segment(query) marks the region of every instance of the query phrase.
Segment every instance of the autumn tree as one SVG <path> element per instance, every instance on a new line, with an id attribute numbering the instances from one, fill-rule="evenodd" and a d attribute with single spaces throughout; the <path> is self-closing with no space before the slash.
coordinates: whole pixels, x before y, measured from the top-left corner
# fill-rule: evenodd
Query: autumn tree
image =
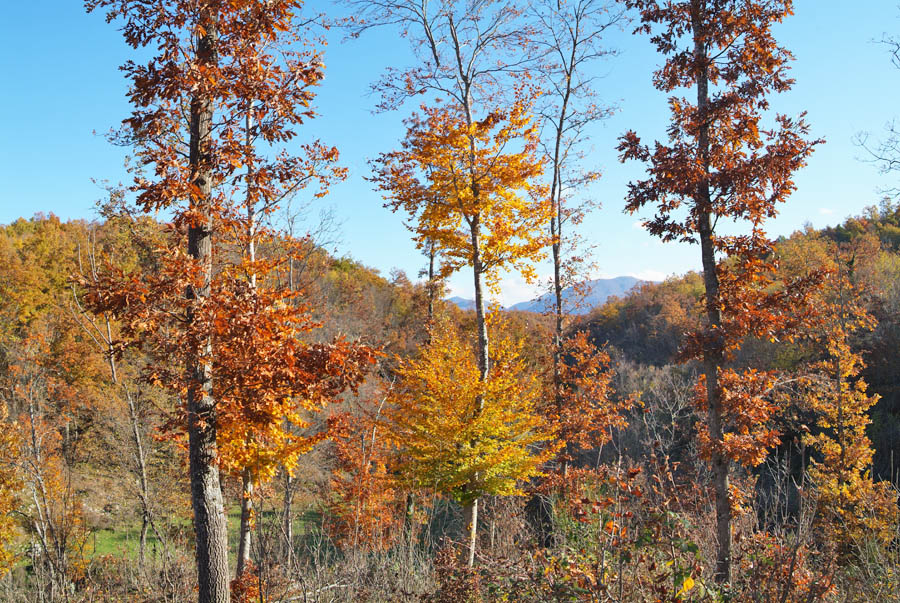
<path id="1" fill-rule="evenodd" d="M 17 494 L 21 489 L 20 473 L 17 469 L 15 461 L 19 456 L 19 443 L 16 437 L 16 424 L 8 420 L 8 411 L 4 404 L 0 404 L 0 426 L 3 430 L 0 434 L 0 579 L 14 566 L 15 556 L 13 550 L 14 541 L 17 535 L 17 528 L 13 513 L 17 505 Z"/>
<path id="2" fill-rule="evenodd" d="M 252 93 L 246 99 L 242 124 L 244 148 L 242 162 L 245 166 L 243 177 L 235 178 L 235 188 L 243 189 L 231 196 L 234 202 L 233 214 L 228 222 L 229 240 L 241 255 L 241 267 L 235 276 L 246 281 L 252 290 L 256 290 L 259 279 L 268 279 L 266 285 L 273 286 L 272 276 L 279 263 L 264 262 L 257 252 L 262 245 L 286 247 L 289 270 L 289 291 L 294 292 L 294 270 L 295 258 L 302 254 L 303 241 L 296 242 L 279 235 L 272 227 L 275 212 L 296 195 L 311 185 L 315 186 L 314 198 L 325 196 L 331 183 L 346 177 L 346 170 L 336 164 L 338 153 L 336 149 L 317 142 L 304 145 L 302 154 L 292 155 L 283 152 L 268 158 L 264 153 L 265 145 L 274 142 L 267 130 L 272 127 L 273 117 L 269 111 L 260 110 L 259 103 L 270 102 L 265 94 L 258 102 Z M 239 469 L 242 487 L 237 573 L 241 574 L 244 567 L 249 560 L 253 485 L 262 476 L 271 477 L 269 470 L 260 471 L 258 442 L 247 441 L 247 445 L 256 451 L 255 470 L 249 465 Z M 275 457 L 284 456 L 282 466 L 289 472 L 296 460 L 290 449 L 284 449 L 280 455 L 273 451 Z M 264 36 L 246 41 L 248 45 L 257 45 L 253 52 L 262 53 L 271 41 Z M 245 391 L 250 400 L 257 397 L 255 391 Z M 281 83 L 287 85 L 288 81 L 283 79 Z"/>
<path id="3" fill-rule="evenodd" d="M 460 183 L 465 179 L 475 205 L 492 192 L 480 190 L 485 186 L 484 153 L 479 148 L 486 129 L 503 113 L 497 110 L 509 99 L 509 90 L 517 90 L 509 124 L 514 127 L 525 100 L 522 88 L 514 85 L 513 75 L 526 74 L 531 58 L 526 51 L 529 29 L 523 20 L 521 8 L 513 2 L 487 2 L 471 3 L 446 0 L 431 4 L 407 0 L 374 1 L 368 0 L 351 0 L 347 3 L 356 11 L 350 21 L 350 31 L 356 36 L 373 27 L 396 26 L 412 44 L 418 63 L 406 69 L 390 68 L 374 86 L 382 99 L 379 110 L 397 109 L 409 99 L 428 94 L 442 100 L 426 111 L 425 120 L 457 128 L 468 140 L 456 140 L 469 148 L 468 156 L 457 156 Z M 477 314 L 483 372 L 487 374 L 487 341 L 484 320 L 486 306 L 478 266 L 474 264 L 475 270 L 475 310 Z M 430 239 L 417 231 L 417 240 L 422 247 L 436 246 L 442 255 L 446 252 L 440 239 Z M 416 116 L 408 124 L 411 131 L 423 131 L 424 123 Z M 476 246 L 478 232 L 484 227 L 475 220 Z M 380 188 L 385 189 L 383 172 L 378 178 Z M 442 271 L 451 273 L 455 268 L 452 263 Z M 533 130 L 526 137 L 536 140 Z M 381 163 L 391 159 L 382 155 Z M 523 173 L 523 183 L 530 175 Z M 534 169 L 523 165 L 525 172 Z"/>
<path id="4" fill-rule="evenodd" d="M 478 370 L 479 380 L 487 382 L 490 375 L 490 357 L 485 294 L 485 286 L 497 285 L 498 271 L 514 267 L 528 276 L 534 275 L 530 261 L 539 258 L 547 241 L 542 228 L 549 217 L 548 206 L 541 197 L 529 194 L 534 187 L 533 180 L 541 173 L 542 165 L 536 156 L 537 132 L 530 115 L 530 100 L 523 89 L 510 109 L 493 111 L 483 121 L 473 122 L 455 106 L 440 104 L 422 109 L 423 115 L 414 115 L 408 122 L 408 131 L 402 150 L 381 155 L 377 161 L 374 180 L 380 190 L 384 191 L 392 209 L 405 211 L 411 218 L 417 240 L 437 245 L 443 258 L 441 269 L 445 276 L 465 266 L 471 267 L 474 280 Z M 465 511 L 473 542 L 477 523 L 477 498 L 466 499 Z"/>
<path id="5" fill-rule="evenodd" d="M 634 405 L 634 399 L 628 396 L 615 400 L 612 381 L 615 375 L 609 354 L 591 342 L 586 331 L 579 331 L 562 341 L 562 348 L 565 354 L 561 363 L 558 380 L 546 397 L 543 411 L 553 429 L 556 439 L 562 447 L 559 457 L 561 474 L 565 476 L 570 465 L 577 460 L 578 453 L 598 448 L 611 440 L 614 431 L 628 426 L 624 413 Z"/>
<path id="6" fill-rule="evenodd" d="M 388 396 L 380 395 L 372 399 L 363 397 L 349 410 L 333 414 L 328 421 L 328 434 L 335 446 L 335 464 L 331 479 L 331 499 L 328 505 L 332 517 L 334 535 L 341 546 L 370 548 L 374 550 L 385 550 L 395 542 L 401 534 L 400 493 L 389 466 L 393 443 L 384 427 L 383 414 Z M 383 384 L 389 392 L 391 385 Z"/>
<path id="7" fill-rule="evenodd" d="M 74 424 L 88 402 L 88 389 L 70 380 L 77 371 L 64 375 L 56 361 L 53 348 L 61 344 L 60 334 L 51 321 L 32 324 L 30 332 L 7 351 L 13 353 L 4 375 L 3 403 L 18 411 L 17 420 L 10 426 L 16 429 L 8 432 L 18 444 L 16 456 L 4 459 L 4 475 L 13 471 L 21 477 L 22 493 L 30 503 L 17 508 L 18 520 L 31 540 L 32 563 L 38 590 L 52 599 L 65 596 L 84 568 L 83 557 L 88 535 L 82 502 L 75 489 L 72 469 L 78 456 L 78 443 L 72 435 Z"/>
<path id="8" fill-rule="evenodd" d="M 0 399 L 9 422 L 4 422 L 6 436 L 16 442 L 15 448 L 6 448 L 0 468 L 5 488 L 13 474 L 18 478 L 19 489 L 13 493 L 0 491 L 5 510 L 11 511 L 9 494 L 16 495 L 15 515 L 5 515 L 2 524 L 5 533 L 13 518 L 29 541 L 35 589 L 47 597 L 63 596 L 83 574 L 88 531 L 76 471 L 95 454 L 98 435 L 96 413 L 103 412 L 106 377 L 101 355 L 93 354 L 89 340 L 76 325 L 68 308 L 70 296 L 68 279 L 87 228 L 83 222 L 62 223 L 57 217 L 37 215 L 31 220 L 21 220 L 0 229 Z"/>
<path id="9" fill-rule="evenodd" d="M 699 360 L 702 367 L 702 388 L 698 392 L 698 402 L 707 419 L 698 433 L 705 442 L 713 476 L 718 547 L 715 576 L 719 583 L 730 581 L 734 493 L 729 479 L 731 461 L 757 465 L 778 436 L 768 423 L 773 408 L 765 396 L 776 377 L 762 372 L 743 373 L 726 367 L 745 337 L 784 338 L 804 315 L 804 300 L 815 278 L 779 285 L 775 281 L 771 244 L 762 227 L 794 189 L 793 173 L 804 165 L 816 142 L 807 141 L 808 127 L 803 120 L 776 114 L 773 127 L 764 127 L 762 117 L 769 109 L 769 95 L 789 89 L 793 81 L 786 75 L 791 54 L 776 43 L 771 27 L 792 13 L 792 1 L 626 0 L 627 7 L 637 10 L 641 24 L 637 31 L 652 34 L 651 41 L 668 60 L 654 75 L 654 87 L 668 94 L 687 87 L 695 89 L 695 99 L 674 95 L 668 100 L 672 116 L 667 141 L 645 146 L 634 132 L 627 132 L 619 146 L 623 160 L 636 159 L 648 165 L 648 178 L 630 184 L 626 208 L 633 213 L 648 205 L 655 208 L 656 215 L 645 223 L 649 232 L 665 240 L 700 244 L 702 262 L 705 326 L 689 337 L 682 356 Z M 727 235 L 716 228 L 730 220 L 747 226 L 747 233 Z"/>
<path id="10" fill-rule="evenodd" d="M 398 361 L 396 386 L 390 392 L 391 405 L 385 412 L 392 439 L 400 445 L 399 470 L 407 486 L 448 494 L 465 508 L 472 508 L 480 496 L 521 494 L 520 482 L 539 475 L 541 466 L 556 450 L 545 445 L 542 453 L 535 450 L 552 437 L 547 425 L 536 409 L 541 390 L 535 374 L 522 359 L 523 342 L 504 337 L 497 338 L 491 349 L 491 379 L 481 379 L 478 367 L 477 348 L 466 341 L 446 323 L 437 323 L 430 342 L 422 348 L 419 357 Z M 473 566 L 476 547 L 476 531 L 468 524 L 466 550 L 469 566 Z M 477 514 L 466 519 L 477 522 Z"/>
<path id="11" fill-rule="evenodd" d="M 834 248 L 834 266 L 822 294 L 824 324 L 813 333 L 814 341 L 823 352 L 823 357 L 811 366 L 814 376 L 808 380 L 804 397 L 807 407 L 817 415 L 817 430 L 806 437 L 807 443 L 821 455 L 821 460 L 813 461 L 810 475 L 818 491 L 818 522 L 826 539 L 845 552 L 853 545 L 861 545 L 869 538 L 884 546 L 894 539 L 897 516 L 896 495 L 888 482 L 876 482 L 869 473 L 874 453 L 865 429 L 871 422 L 869 411 L 880 396 L 868 394 L 868 384 L 859 376 L 865 365 L 860 353 L 853 349 L 853 337 L 875 327 L 875 320 L 864 306 L 866 292 L 853 273 L 855 250 Z"/>
<path id="12" fill-rule="evenodd" d="M 563 304 L 563 289 L 579 285 L 585 268 L 590 268 L 590 263 L 580 237 L 569 229 L 578 225 L 595 203 L 581 192 L 600 176 L 599 171 L 583 169 L 582 164 L 591 126 L 611 115 L 613 108 L 599 101 L 594 68 L 602 60 L 615 56 L 616 52 L 604 45 L 604 33 L 624 22 L 624 9 L 615 3 L 604 0 L 578 0 L 561 2 L 547 0 L 533 4 L 530 10 L 537 25 L 533 43 L 543 53 L 539 79 L 544 92 L 538 109 L 545 133 L 541 145 L 548 169 L 551 210 L 550 230 L 551 242 L 553 313 L 555 317 L 553 360 L 553 378 L 556 389 L 560 391 L 563 349 L 564 315 L 569 311 Z"/>
<path id="13" fill-rule="evenodd" d="M 182 422 L 188 436 L 200 601 L 228 601 L 227 535 L 219 475 L 219 430 L 247 417 L 214 397 L 229 385 L 256 387 L 245 364 L 246 379 L 236 374 L 245 341 L 216 338 L 259 335 L 264 328 L 271 345 L 264 350 L 255 347 L 263 366 L 272 367 L 274 385 L 259 399 L 255 424 L 265 431 L 273 420 L 280 422 L 290 394 L 303 392 L 310 383 L 308 359 L 289 356 L 301 345 L 292 341 L 297 332 L 292 323 L 308 324 L 296 310 L 269 305 L 285 301 L 281 293 L 257 292 L 233 271 L 214 269 L 213 251 L 234 225 L 241 199 L 249 200 L 244 209 L 276 202 L 269 190 L 282 192 L 308 176 L 306 158 L 319 151 L 313 146 L 294 156 L 282 148 L 296 136 L 296 128 L 312 115 L 313 86 L 322 78 L 323 64 L 298 0 L 212 2 L 199 5 L 185 0 L 169 0 L 151 5 L 123 0 L 88 0 L 87 10 L 106 9 L 108 21 L 121 20 L 126 42 L 135 49 L 152 46 L 156 53 L 144 64 L 129 62 L 122 68 L 133 84 L 129 93 L 134 109 L 126 123 L 124 137 L 136 143 L 140 168 L 134 186 L 138 205 L 146 211 L 170 210 L 174 231 L 159 278 L 143 285 L 135 275 L 121 280 L 105 292 L 98 291 L 93 301 L 95 309 L 116 309 L 128 323 L 128 335 L 146 336 L 161 362 L 154 377 L 187 396 Z M 168 343 L 153 335 L 150 329 L 174 328 Z M 330 352 L 320 350 L 312 356 L 324 361 Z M 172 360 L 180 361 L 180 370 L 163 365 Z M 246 316 L 245 320 L 224 325 L 236 316 Z"/>
<path id="14" fill-rule="evenodd" d="M 522 7 L 515 2 L 460 2 L 453 0 L 425 3 L 409 0 L 348 0 L 354 14 L 349 20 L 351 32 L 356 36 L 373 27 L 394 26 L 410 41 L 417 63 L 405 69 L 389 68 L 374 87 L 381 97 L 380 110 L 396 109 L 411 98 L 428 94 L 431 107 L 424 118 L 413 117 L 409 132 L 425 130 L 413 122 L 428 122 L 457 130 L 456 153 L 467 147 L 468 153 L 456 157 L 453 168 L 463 170 L 457 174 L 459 196 L 470 196 L 474 206 L 484 203 L 497 205 L 497 199 L 489 199 L 492 193 L 484 188 L 491 186 L 485 178 L 482 145 L 485 132 L 508 114 L 513 125 L 526 97 L 520 85 L 534 59 L 528 51 L 530 29 L 522 18 Z M 471 223 L 472 263 L 474 277 L 479 366 L 483 380 L 489 376 L 489 350 L 486 323 L 486 306 L 482 280 L 484 253 L 480 239 L 491 226 L 482 222 L 480 217 L 469 215 L 475 218 Z M 443 259 L 451 257 L 449 264 L 442 267 L 444 274 L 453 271 L 458 252 L 445 247 L 443 240 L 430 238 L 417 231 L 420 246 L 436 244 Z M 532 168 L 523 164 L 522 183 L 535 175 Z M 380 189 L 391 188 L 382 169 L 378 177 Z M 509 230 L 507 234 L 517 234 L 533 240 L 534 232 Z M 477 516 L 477 500 L 465 514 Z M 532 144 L 526 141 L 526 151 L 533 156 Z M 536 157 L 526 160 L 537 167 Z M 382 166 L 391 159 L 382 155 Z M 453 229 L 456 225 L 451 221 L 445 229 Z M 447 199 L 436 198 L 437 203 L 446 203 Z M 473 530 L 475 522 L 466 520 Z"/>

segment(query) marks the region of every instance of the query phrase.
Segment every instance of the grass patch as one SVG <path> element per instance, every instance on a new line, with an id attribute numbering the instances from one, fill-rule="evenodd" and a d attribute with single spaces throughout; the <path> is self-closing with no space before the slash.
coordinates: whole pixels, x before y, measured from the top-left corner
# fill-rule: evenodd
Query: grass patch
<path id="1" fill-rule="evenodd" d="M 139 519 L 131 522 L 119 524 L 113 527 L 94 530 L 88 538 L 88 556 L 92 558 L 110 556 L 132 560 L 138 560 L 141 524 Z M 234 505 L 227 509 L 226 517 L 228 529 L 229 557 L 232 564 L 236 561 L 240 524 L 240 505 Z M 296 513 L 293 520 L 295 536 L 301 537 L 316 530 L 321 523 L 321 512 L 311 509 Z M 151 528 L 147 533 L 146 556 L 153 557 L 154 551 L 161 552 L 162 546 Z M 172 523 L 183 531 L 189 541 L 193 538 L 190 518 L 176 518 Z M 280 511 L 266 510 L 257 521 L 277 521 L 280 517 Z"/>

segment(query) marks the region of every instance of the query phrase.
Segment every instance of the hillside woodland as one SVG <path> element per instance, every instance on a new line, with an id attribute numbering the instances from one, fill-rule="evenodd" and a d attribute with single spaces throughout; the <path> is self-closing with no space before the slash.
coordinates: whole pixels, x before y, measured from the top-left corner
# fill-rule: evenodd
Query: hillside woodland
<path id="1" fill-rule="evenodd" d="M 133 113 L 111 137 L 132 150 L 133 184 L 109 188 L 94 220 L 64 220 L 42 213 L 0 227 L 0 600 L 14 602 L 559 601 L 788 603 L 900 600 L 900 522 L 895 461 L 900 432 L 900 206 L 889 199 L 834 227 L 770 239 L 764 227 L 794 190 L 793 175 L 822 142 L 811 137 L 804 117 L 775 114 L 779 93 L 790 88 L 790 53 L 776 41 L 771 28 L 793 12 L 790 0 L 649 0 L 510 3 L 352 0 L 354 20 L 325 23 L 297 0 L 163 1 L 90 0 L 86 6 L 120 27 L 136 58 L 123 67 Z M 421 274 L 381 274 L 358 259 L 330 254 L 328 220 L 312 220 L 307 200 L 325 197 L 347 174 L 334 147 L 301 136 L 324 72 L 320 27 L 331 24 L 359 37 L 374 27 L 396 28 L 421 63 L 388 70 L 375 86 L 380 111 L 414 104 L 403 137 L 371 161 L 370 183 L 423 252 Z M 638 287 L 595 308 L 570 306 L 605 249 L 578 225 L 593 205 L 582 193 L 600 175 L 588 152 L 591 144 L 617 145 L 622 159 L 646 168 L 619 203 L 608 199 L 602 211 L 649 212 L 644 228 L 667 244 L 690 244 L 699 270 Z M 612 27 L 627 27 L 659 52 L 660 70 L 640 76 L 669 97 L 667 139 L 648 143 L 629 130 L 616 141 L 588 140 L 589 125 L 607 117 L 586 66 L 612 58 L 600 35 Z M 553 267 L 542 314 L 492 306 L 506 270 L 534 280 L 539 261 Z M 476 295 L 469 310 L 445 300 L 445 278 L 459 271 L 471 277 Z M 891 170 L 890 139 L 880 151 Z"/>

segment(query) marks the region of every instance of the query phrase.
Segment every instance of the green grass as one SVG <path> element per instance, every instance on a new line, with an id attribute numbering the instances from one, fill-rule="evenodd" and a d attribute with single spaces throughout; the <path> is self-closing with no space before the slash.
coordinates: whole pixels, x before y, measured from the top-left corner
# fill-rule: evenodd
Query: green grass
<path id="1" fill-rule="evenodd" d="M 141 524 L 139 520 L 109 528 L 94 530 L 88 540 L 91 557 L 111 556 L 133 560 L 138 559 Z M 229 555 L 231 562 L 235 562 L 240 524 L 240 507 L 236 505 L 229 508 L 226 515 L 229 535 Z M 295 513 L 294 524 L 294 533 L 299 536 L 309 532 L 321 522 L 321 514 L 313 510 Z M 147 533 L 146 555 L 153 556 L 154 547 L 161 552 L 160 543 L 151 529 Z M 187 518 L 179 518 L 173 522 L 184 531 L 186 536 L 190 540 L 191 521 Z M 262 519 L 268 522 L 276 518 L 277 512 L 270 510 L 266 510 Z"/>
<path id="2" fill-rule="evenodd" d="M 113 528 L 94 531 L 88 541 L 93 550 L 92 557 L 111 555 L 116 557 L 137 558 L 139 549 L 140 531 L 140 523 L 131 525 L 124 525 Z M 154 533 L 150 530 L 147 537 L 147 550 L 150 555 L 155 547 L 161 547 Z"/>

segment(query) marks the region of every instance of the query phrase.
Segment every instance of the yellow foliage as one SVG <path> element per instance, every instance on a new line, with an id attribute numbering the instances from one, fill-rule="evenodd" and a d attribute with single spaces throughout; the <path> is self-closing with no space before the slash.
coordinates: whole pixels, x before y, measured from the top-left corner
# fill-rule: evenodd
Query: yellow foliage
<path id="1" fill-rule="evenodd" d="M 535 410 L 540 390 L 536 377 L 528 372 L 521 358 L 522 342 L 498 337 L 491 351 L 492 370 L 487 380 L 480 380 L 475 352 L 446 323 L 435 326 L 431 342 L 423 348 L 418 358 L 398 361 L 399 384 L 391 393 L 392 408 L 387 413 L 390 434 L 401 449 L 400 471 L 410 485 L 447 493 L 464 505 L 484 494 L 507 495 L 520 494 L 518 482 L 540 475 L 539 467 L 556 451 L 551 446 L 537 452 L 537 445 L 550 439 L 549 428 Z"/>
<path id="2" fill-rule="evenodd" d="M 819 523 L 823 535 L 842 550 L 870 539 L 886 545 L 892 541 L 898 517 L 896 497 L 889 483 L 874 481 L 868 472 L 874 453 L 865 429 L 870 422 L 868 411 L 878 400 L 878 396 L 867 394 L 867 384 L 859 375 L 865 365 L 860 355 L 852 350 L 849 339 L 856 331 L 873 329 L 876 320 L 858 303 L 863 294 L 851 281 L 843 266 L 839 264 L 832 276 L 831 286 L 825 293 L 824 327 L 818 332 L 818 340 L 825 353 L 823 359 L 814 365 L 820 378 L 810 381 L 806 396 L 806 405 L 817 414 L 820 432 L 807 437 L 807 443 L 814 447 L 822 457 L 821 462 L 814 462 L 810 474 L 818 489 Z"/>
<path id="3" fill-rule="evenodd" d="M 528 278 L 534 275 L 531 261 L 541 258 L 548 243 L 544 226 L 549 223 L 552 209 L 544 188 L 533 183 L 544 169 L 537 155 L 539 132 L 530 115 L 532 99 L 521 89 L 511 107 L 492 110 L 484 120 L 470 122 L 461 109 L 443 105 L 422 108 L 423 115 L 415 115 L 407 122 L 408 132 L 401 151 L 384 154 L 377 160 L 374 181 L 386 195 L 393 210 L 403 209 L 417 222 L 413 227 L 420 248 L 433 242 L 442 253 L 444 276 L 468 265 L 487 275 L 489 285 L 496 285 L 497 268 L 515 268 Z"/>
<path id="4" fill-rule="evenodd" d="M 16 437 L 16 430 L 7 423 L 7 411 L 5 405 L 0 404 L 0 578 L 11 569 L 14 559 L 14 555 L 11 547 L 16 535 L 16 525 L 12 515 L 16 505 L 16 494 L 21 488 L 21 484 L 14 460 L 18 455 L 18 445 Z"/>

